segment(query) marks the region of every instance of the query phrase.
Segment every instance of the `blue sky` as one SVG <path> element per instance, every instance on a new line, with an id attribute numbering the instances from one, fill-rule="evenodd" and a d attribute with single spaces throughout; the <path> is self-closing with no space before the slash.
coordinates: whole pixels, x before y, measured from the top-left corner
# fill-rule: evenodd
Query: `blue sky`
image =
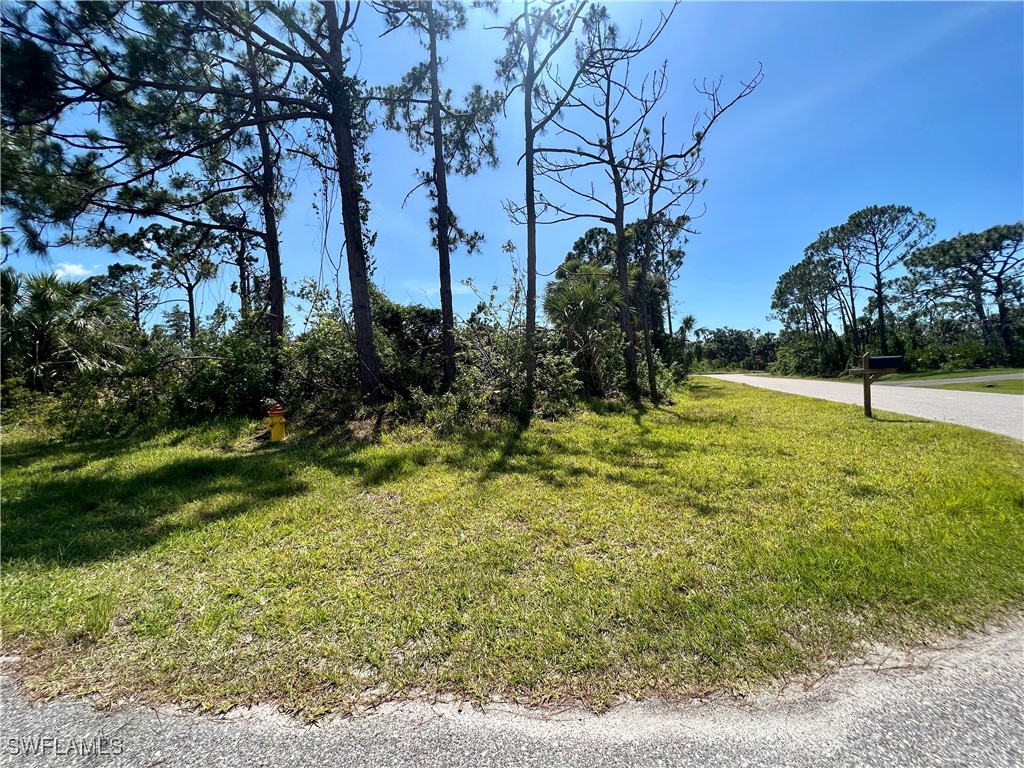
<path id="1" fill-rule="evenodd" d="M 733 3 L 684 3 L 637 73 L 669 61 L 669 90 L 664 102 L 680 143 L 703 99 L 693 89 L 694 79 L 723 77 L 723 94 L 731 93 L 763 63 L 764 83 L 713 127 L 705 145 L 707 186 L 693 208 L 703 210 L 675 291 L 674 314 L 694 313 L 700 326 L 775 329 L 777 324 L 766 319 L 775 282 L 822 229 L 843 222 L 850 213 L 870 204 L 907 204 L 937 219 L 937 239 L 1024 219 L 1024 3 Z M 371 225 L 378 233 L 375 280 L 395 299 L 438 306 L 436 255 L 431 253 L 425 196 L 418 192 L 402 207 L 416 167 L 427 167 L 401 136 L 378 130 L 371 138 Z M 478 286 L 509 285 L 510 266 L 500 246 L 509 239 L 525 251 L 525 229 L 509 222 L 501 201 L 522 196 L 520 102 L 513 98 L 500 128 L 501 168 L 450 182 L 451 205 L 465 225 L 486 233 L 483 253 L 453 255 L 454 279 L 472 278 Z M 323 224 L 314 210 L 320 179 L 302 168 L 292 168 L 294 196 L 282 225 L 284 270 L 294 288 L 303 276 L 334 276 L 330 260 L 323 257 Z M 459 94 L 475 81 L 491 86 L 494 60 L 502 48 L 501 32 L 482 29 L 482 17 L 472 22 L 442 53 L 448 60 L 445 82 Z M 378 40 L 373 19 L 362 32 L 360 74 L 374 84 L 397 80 L 419 55 L 414 41 L 400 31 Z M 547 226 L 540 230 L 539 270 L 551 273 L 590 221 Z M 650 25 L 667 4 L 613 1 L 608 8 L 625 32 Z M 110 258 L 103 253 L 63 250 L 52 252 L 53 267 L 70 275 L 101 271 Z M 229 279 L 210 286 L 203 298 L 204 312 L 226 297 Z M 325 248 L 338 264 L 340 218 L 335 211 Z M 477 302 L 466 288 L 456 285 L 456 313 L 465 316 Z M 21 269 L 39 269 L 38 264 L 15 262 Z"/>

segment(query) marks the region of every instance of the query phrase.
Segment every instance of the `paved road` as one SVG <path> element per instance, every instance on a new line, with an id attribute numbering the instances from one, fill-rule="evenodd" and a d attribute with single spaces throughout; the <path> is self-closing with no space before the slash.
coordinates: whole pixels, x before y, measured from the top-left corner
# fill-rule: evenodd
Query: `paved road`
<path id="1" fill-rule="evenodd" d="M 388 705 L 369 715 L 329 720 L 308 728 L 264 706 L 215 719 L 181 712 L 126 706 L 118 711 L 97 711 L 83 700 L 60 701 L 29 707 L 8 675 L 2 676 L 3 730 L 0 765 L 22 766 L 159 766 L 169 768 L 332 765 L 337 766 L 492 766 L 590 768 L 613 766 L 794 766 L 904 766 L 989 766 L 996 768 L 1024 765 L 1024 622 L 1019 619 L 989 634 L 968 636 L 941 648 L 907 654 L 875 651 L 871 661 L 847 667 L 810 690 L 795 684 L 783 691 L 748 698 L 674 704 L 628 703 L 599 716 L 577 711 L 543 714 L 535 710 L 502 706 L 480 710 L 422 703 Z M 83 744 L 103 755 L 79 756 Z"/>
<path id="2" fill-rule="evenodd" d="M 877 385 L 894 386 L 939 387 L 951 384 L 978 383 L 1017 380 L 1024 380 L 1024 374 L 1020 373 L 1013 374 L 996 374 L 973 377 L 900 381 L 890 381 L 883 379 L 878 381 Z"/>
<path id="3" fill-rule="evenodd" d="M 881 387 L 876 385 L 872 387 L 873 411 L 888 411 L 932 420 L 952 423 L 1024 439 L 1024 397 L 1007 394 L 930 389 L 915 387 Z M 740 374 L 715 374 L 713 378 L 794 394 L 863 406 L 863 388 L 861 383 L 815 381 Z"/>

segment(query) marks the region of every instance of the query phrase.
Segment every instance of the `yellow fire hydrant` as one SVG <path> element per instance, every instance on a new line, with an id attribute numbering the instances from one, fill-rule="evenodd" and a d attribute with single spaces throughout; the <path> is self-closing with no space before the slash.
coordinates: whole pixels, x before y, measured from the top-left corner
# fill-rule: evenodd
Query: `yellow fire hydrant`
<path id="1" fill-rule="evenodd" d="M 286 412 L 284 408 L 277 403 L 268 411 L 268 416 L 264 421 L 264 425 L 270 428 L 271 434 L 270 439 L 272 443 L 285 440 L 285 417 Z"/>

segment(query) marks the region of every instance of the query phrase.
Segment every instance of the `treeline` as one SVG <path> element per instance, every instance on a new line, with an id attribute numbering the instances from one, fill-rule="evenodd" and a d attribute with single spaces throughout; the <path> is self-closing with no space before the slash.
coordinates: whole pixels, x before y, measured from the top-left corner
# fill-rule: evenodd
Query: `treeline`
<path id="1" fill-rule="evenodd" d="M 834 375 L 856 365 L 864 352 L 905 355 L 908 370 L 952 369 L 1024 364 L 1024 223 L 1009 224 L 932 243 L 936 221 L 906 206 L 870 206 L 851 215 L 846 222 L 824 231 L 805 250 L 803 259 L 780 276 L 772 297 L 773 314 L 782 324 L 773 371 L 782 374 Z"/>
<path id="2" fill-rule="evenodd" d="M 717 81 L 697 87 L 707 103 L 685 136 L 672 136 L 665 117 L 666 67 L 636 73 L 636 61 L 665 32 L 676 6 L 666 7 L 648 33 L 622 34 L 603 6 L 569 0 L 481 5 L 505 40 L 491 87 L 479 83 L 458 97 L 444 82 L 444 53 L 469 26 L 468 7 L 458 2 L 237 2 L 3 4 L 2 12 L 3 249 L 43 255 L 52 245 L 105 247 L 128 259 L 85 283 L 3 272 L 4 391 L 50 392 L 69 399 L 75 422 L 123 424 L 173 416 L 259 412 L 270 399 L 333 421 L 350 418 L 367 407 L 428 413 L 441 422 L 471 407 L 525 418 L 585 394 L 660 398 L 659 375 L 675 354 L 668 299 L 689 227 L 686 206 L 701 189 L 702 150 L 708 132 L 724 113 L 758 86 L 761 72 L 724 99 Z M 440 310 L 396 305 L 373 286 L 369 136 L 378 129 L 401 131 L 427 162 L 419 183 L 433 205 L 428 230 L 440 281 Z M 479 249 L 485 237 L 454 212 L 448 180 L 499 163 L 496 141 L 503 114 L 513 102 L 522 107 L 524 194 L 505 208 L 524 229 L 525 267 L 508 299 L 485 295 L 473 315 L 457 324 L 452 301 L 451 253 Z M 310 281 L 295 292 L 312 307 L 302 332 L 289 327 L 279 225 L 291 199 L 293 171 L 301 161 L 319 172 L 324 190 L 339 201 L 348 292 L 344 302 Z M 583 219 L 598 225 L 560 269 L 543 302 L 550 328 L 538 322 L 538 224 Z M 418 44 L 423 55 L 397 83 L 377 82 L 361 62 L 361 31 L 380 46 Z M 223 270 L 232 270 L 238 310 L 222 306 L 209 318 L 198 317 L 197 292 Z M 170 290 L 176 304 L 156 326 L 146 321 Z M 560 73 L 553 61 L 574 51 L 574 68 Z"/>

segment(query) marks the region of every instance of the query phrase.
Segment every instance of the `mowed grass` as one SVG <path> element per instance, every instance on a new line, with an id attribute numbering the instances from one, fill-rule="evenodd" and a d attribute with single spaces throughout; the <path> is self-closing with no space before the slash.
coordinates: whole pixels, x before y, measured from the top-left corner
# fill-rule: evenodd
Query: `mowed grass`
<path id="1" fill-rule="evenodd" d="M 1024 378 L 1018 379 L 945 385 L 935 388 L 967 391 L 972 391 L 1007 394 L 1024 395 Z"/>
<path id="2" fill-rule="evenodd" d="M 626 697 L 750 690 L 790 675 L 818 674 L 872 642 L 913 642 L 996 619 L 1024 603 L 1024 445 L 1008 438 L 891 415 L 867 421 L 857 408 L 715 381 L 691 385 L 670 406 L 645 410 L 603 408 L 561 422 L 441 439 L 418 431 L 385 436 L 377 443 L 328 443 L 299 435 L 277 446 L 252 440 L 257 426 L 232 422 L 143 440 L 53 444 L 7 429 L 3 443 L 3 621 L 5 652 L 22 654 L 20 672 L 35 694 L 94 693 L 109 701 L 130 694 L 217 710 L 260 700 L 312 718 L 396 697 L 449 695 L 479 702 L 499 699 L 538 703 L 580 700 L 597 710 Z"/>

